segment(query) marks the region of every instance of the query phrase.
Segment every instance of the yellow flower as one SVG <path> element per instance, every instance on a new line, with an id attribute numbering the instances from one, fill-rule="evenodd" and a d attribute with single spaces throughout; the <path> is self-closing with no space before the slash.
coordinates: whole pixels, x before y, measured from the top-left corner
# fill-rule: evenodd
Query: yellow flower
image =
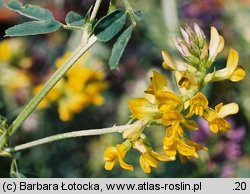
<path id="1" fill-rule="evenodd" d="M 169 156 L 162 154 L 160 154 L 154 151 L 153 150 L 152 148 L 145 145 L 142 139 L 140 139 L 133 143 L 134 148 L 138 150 L 141 154 L 140 159 L 139 158 L 140 165 L 142 169 L 145 173 L 150 173 L 152 167 L 154 168 L 158 167 L 158 160 L 161 161 L 171 161 L 175 160 L 175 157 L 173 156 Z"/>
<path id="2" fill-rule="evenodd" d="M 130 140 L 132 142 L 136 141 L 140 136 L 143 130 L 144 126 L 147 123 L 141 120 L 137 120 L 139 121 L 135 121 L 137 122 L 133 124 L 133 126 L 123 132 L 123 138 L 126 139 Z"/>
<path id="3" fill-rule="evenodd" d="M 118 159 L 120 166 L 124 169 L 128 170 L 133 171 L 133 166 L 130 165 L 125 162 L 124 163 L 124 158 L 126 154 L 129 150 L 131 146 L 131 143 L 128 141 L 126 141 L 122 144 L 117 144 L 116 147 L 110 147 L 106 148 L 105 153 L 104 151 L 105 169 L 108 170 L 112 170 L 117 160 Z"/>
<path id="4" fill-rule="evenodd" d="M 209 57 L 208 59 L 210 62 L 211 63 L 215 60 L 216 56 L 223 50 L 224 46 L 224 40 L 222 36 L 221 37 L 215 27 L 211 27 L 211 33 L 210 37 L 211 35 L 209 46 Z"/>
<path id="5" fill-rule="evenodd" d="M 164 91 L 168 90 L 167 89 L 168 84 L 168 80 L 160 73 L 156 71 L 153 71 L 153 75 L 150 79 L 151 83 L 148 88 L 145 92 L 146 93 L 154 95 L 156 95 L 156 94 L 159 90 Z"/>
<path id="6" fill-rule="evenodd" d="M 162 117 L 163 124 L 167 126 L 170 125 L 175 125 L 176 123 L 185 122 L 185 119 L 181 113 L 174 111 L 170 111 L 172 112 L 167 112 L 164 114 L 163 115 L 163 119 Z"/>
<path id="7" fill-rule="evenodd" d="M 104 104 L 104 99 L 102 95 L 101 94 L 108 86 L 107 82 L 103 82 L 98 81 L 94 82 L 87 84 L 83 91 L 83 92 L 87 97 L 89 105 L 90 104 L 92 104 L 96 106 L 99 106 Z"/>
<path id="8" fill-rule="evenodd" d="M 167 126 L 171 125 L 182 124 L 185 128 L 193 130 L 197 130 L 198 129 L 198 125 L 195 121 L 191 120 L 186 120 L 182 114 L 178 112 L 174 111 L 170 112 L 168 112 L 164 113 L 162 119 L 162 123 Z"/>
<path id="9" fill-rule="evenodd" d="M 238 112 L 239 108 L 237 104 L 235 103 L 230 103 L 225 105 L 224 106 L 222 102 L 215 107 L 215 110 L 212 109 L 208 107 L 205 111 L 204 113 L 204 117 L 209 123 L 210 130 L 215 133 L 219 132 L 220 131 L 226 131 L 231 128 L 231 127 L 230 123 L 225 120 L 224 117 L 229 116 L 227 115 L 235 114 Z"/>
<path id="10" fill-rule="evenodd" d="M 156 98 L 159 105 L 159 110 L 164 113 L 165 112 L 179 110 L 177 111 L 182 111 L 184 106 L 183 103 L 182 99 L 177 95 L 174 93 L 170 91 L 158 91 L 156 95 Z"/>
<path id="11" fill-rule="evenodd" d="M 128 102 L 131 113 L 133 118 L 141 119 L 150 120 L 154 119 L 159 113 L 158 112 L 158 106 L 154 104 L 153 104 L 146 99 L 144 98 L 135 98 L 137 99 L 133 99 Z"/>
<path id="12" fill-rule="evenodd" d="M 177 62 L 176 64 L 176 62 L 169 54 L 166 50 L 164 50 L 162 51 L 162 55 L 164 62 L 163 60 L 162 66 L 165 70 L 166 69 L 174 71 L 182 69 L 182 65 L 181 68 Z"/>
<path id="13" fill-rule="evenodd" d="M 74 114 L 78 113 L 82 111 L 83 107 L 85 107 L 88 102 L 88 100 L 85 94 L 84 93 L 72 92 L 68 91 L 67 93 L 66 91 L 66 96 L 62 97 L 59 101 L 58 104 L 58 110 L 59 116 L 62 121 L 68 121 L 73 119 Z"/>
<path id="14" fill-rule="evenodd" d="M 177 124 L 170 126 L 172 127 L 167 128 L 166 135 L 163 141 L 163 148 L 165 152 L 168 156 L 175 156 L 177 152 L 181 155 L 188 158 L 193 157 L 197 158 L 198 156 L 197 151 L 202 149 L 206 150 L 206 148 L 196 143 L 191 141 L 185 137 L 183 129 L 182 129 L 178 123 L 175 123 Z"/>
<path id="15" fill-rule="evenodd" d="M 142 169 L 145 173 L 151 173 L 151 167 L 156 168 L 158 167 L 158 163 L 157 160 L 162 161 L 171 161 L 175 160 L 175 158 L 174 156 L 170 157 L 166 156 L 167 155 L 160 154 L 152 150 L 148 149 L 147 152 L 142 154 L 139 159 L 140 165 Z"/>
<path id="16" fill-rule="evenodd" d="M 198 92 L 190 101 L 190 114 L 194 114 L 196 115 L 203 116 L 204 112 L 204 111 L 208 106 L 208 101 L 205 95 L 200 92 Z"/>
<path id="17" fill-rule="evenodd" d="M 0 61 L 4 61 L 5 62 L 9 61 L 12 55 L 11 52 L 11 48 L 10 41 L 8 40 L 3 40 L 5 41 L 1 41 L 0 44 Z"/>
<path id="18" fill-rule="evenodd" d="M 181 72 L 179 71 L 181 73 L 181 77 L 179 81 L 178 82 L 179 87 L 183 87 L 187 89 L 188 90 L 192 87 L 197 85 L 197 83 L 195 79 L 189 72 L 190 71 L 185 70 L 187 71 L 182 72 L 184 71 Z"/>
<path id="19" fill-rule="evenodd" d="M 212 73 L 207 74 L 204 80 L 206 84 L 207 83 L 210 82 L 223 80 L 228 79 L 234 82 L 237 82 L 242 80 L 245 76 L 245 71 L 242 67 L 238 66 L 238 64 L 239 56 L 237 51 L 233 49 L 231 49 L 229 53 L 228 59 L 227 62 L 226 67 L 220 70 L 218 70 Z"/>

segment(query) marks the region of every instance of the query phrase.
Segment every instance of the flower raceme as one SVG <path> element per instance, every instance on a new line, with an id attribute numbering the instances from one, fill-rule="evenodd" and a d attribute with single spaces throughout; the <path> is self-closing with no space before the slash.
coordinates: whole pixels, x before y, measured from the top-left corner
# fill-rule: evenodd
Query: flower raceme
<path id="1" fill-rule="evenodd" d="M 176 159 L 177 153 L 182 163 L 190 159 L 199 157 L 199 151 L 208 149 L 208 148 L 190 140 L 188 136 L 189 131 L 199 130 L 199 126 L 196 122 L 196 116 L 203 117 L 208 123 L 210 129 L 213 133 L 224 132 L 230 130 L 230 123 L 223 118 L 229 115 L 236 114 L 240 107 L 235 103 L 231 103 L 224 105 L 221 103 L 214 108 L 209 107 L 209 102 L 202 90 L 208 83 L 228 79 L 236 83 L 245 77 L 245 71 L 238 63 L 239 56 L 236 50 L 232 49 L 230 51 L 225 69 L 216 70 L 208 74 L 208 70 L 212 65 L 216 57 L 222 50 L 224 46 L 224 39 L 217 31 L 215 27 L 211 27 L 211 34 L 210 42 L 208 43 L 203 32 L 197 24 L 194 24 L 194 30 L 188 26 L 184 29 L 180 28 L 183 39 L 177 38 L 174 42 L 186 62 L 176 60 L 166 51 L 162 51 L 163 61 L 162 65 L 164 69 L 173 71 L 179 92 L 175 92 L 170 89 L 168 80 L 163 74 L 157 71 L 153 71 L 149 86 L 145 91 L 145 96 L 140 98 L 131 99 L 128 103 L 131 113 L 132 120 L 136 120 L 137 124 L 123 132 L 123 136 L 126 146 L 129 141 L 129 148 L 122 152 L 119 151 L 120 143 L 115 147 L 107 148 L 105 152 L 105 170 L 111 170 L 114 166 L 114 161 L 118 158 L 120 165 L 123 169 L 132 170 L 133 168 L 123 163 L 123 160 L 129 149 L 133 148 L 141 153 L 139 160 L 142 170 L 146 173 L 150 173 L 152 168 L 158 167 L 158 161 L 163 161 L 168 162 Z M 148 138 L 143 132 L 146 127 L 150 127 L 152 125 L 161 125 L 166 127 L 166 133 L 162 140 L 162 147 L 164 154 L 155 152 L 149 142 Z"/>

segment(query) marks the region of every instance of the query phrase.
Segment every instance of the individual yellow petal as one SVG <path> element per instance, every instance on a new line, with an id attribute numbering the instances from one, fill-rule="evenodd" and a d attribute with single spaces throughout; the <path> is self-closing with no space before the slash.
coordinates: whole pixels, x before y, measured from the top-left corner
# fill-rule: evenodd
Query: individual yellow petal
<path id="1" fill-rule="evenodd" d="M 110 147 L 106 148 L 106 149 L 104 153 L 105 167 L 106 170 L 112 170 L 115 164 L 118 154 L 116 147 Z"/>
<path id="2" fill-rule="evenodd" d="M 162 55 L 164 62 L 163 61 L 162 65 L 164 69 L 168 69 L 174 71 L 178 69 L 176 69 L 176 65 L 175 61 L 169 54 L 166 50 L 162 50 Z"/>
<path id="3" fill-rule="evenodd" d="M 183 102 L 181 98 L 179 96 L 172 92 L 168 91 L 158 91 L 156 95 L 156 98 L 159 104 L 159 110 L 162 112 L 166 112 L 172 110 L 172 111 L 175 110 L 182 111 L 183 109 Z"/>
<path id="4" fill-rule="evenodd" d="M 209 124 L 209 128 L 210 128 L 212 132 L 216 133 L 220 131 L 226 131 L 230 129 L 231 127 L 230 123 L 225 120 L 226 119 L 220 118 L 216 118 L 211 122 Z"/>
<path id="5" fill-rule="evenodd" d="M 167 126 L 170 125 L 181 122 L 185 122 L 185 119 L 181 113 L 173 111 L 169 112 L 165 112 L 163 115 L 162 120 L 163 124 Z"/>
<path id="6" fill-rule="evenodd" d="M 115 160 L 113 161 L 107 161 L 105 162 L 105 166 L 104 166 L 106 170 L 112 170 L 116 162 Z"/>
<path id="7" fill-rule="evenodd" d="M 244 69 L 240 67 L 238 67 L 233 73 L 229 79 L 234 82 L 236 82 L 240 81 L 245 78 L 246 73 Z"/>
<path id="8" fill-rule="evenodd" d="M 223 37 L 221 37 L 215 27 L 211 27 L 211 34 L 209 48 L 209 59 L 210 61 L 214 61 L 215 58 L 219 52 L 221 52 L 224 46 L 224 41 Z"/>
<path id="9" fill-rule="evenodd" d="M 117 152 L 118 150 L 118 155 L 123 159 L 124 158 L 126 154 L 129 150 L 131 146 L 131 144 L 128 140 L 126 141 L 125 142 L 121 144 L 117 144 L 116 146 Z"/>
<path id="10" fill-rule="evenodd" d="M 168 83 L 167 79 L 160 73 L 156 71 L 153 71 L 153 76 L 152 81 L 154 92 L 157 92 L 159 90 L 166 90 Z"/>
<path id="11" fill-rule="evenodd" d="M 160 154 L 154 151 L 151 151 L 151 155 L 155 158 L 160 161 L 172 161 L 176 159 L 175 156 L 170 156 L 172 157 L 162 154 Z"/>
<path id="12" fill-rule="evenodd" d="M 167 146 L 170 146 L 174 144 L 178 135 L 178 127 L 176 126 L 170 126 L 172 127 L 168 127 L 166 130 L 166 136 L 164 138 L 163 144 Z"/>
<path id="13" fill-rule="evenodd" d="M 191 156 L 197 158 L 198 158 L 198 154 L 196 152 L 195 147 L 191 146 L 190 146 L 186 144 L 180 140 L 178 140 L 178 142 L 176 146 L 176 148 L 181 155 L 187 156 Z"/>
<path id="14" fill-rule="evenodd" d="M 198 130 L 199 126 L 200 125 L 196 124 L 198 123 L 192 120 L 186 120 L 186 121 L 181 124 L 183 124 L 185 128 L 193 130 Z"/>
<path id="15" fill-rule="evenodd" d="M 214 111 L 216 110 L 214 110 L 209 107 L 207 107 L 204 112 L 203 117 L 209 122 L 213 121 L 216 117 L 218 117 L 217 113 Z"/>
<path id="16" fill-rule="evenodd" d="M 219 104 L 215 106 L 215 111 L 218 113 L 222 108 L 223 107 L 223 103 L 219 103 Z"/>
<path id="17" fill-rule="evenodd" d="M 210 122 L 209 125 L 210 130 L 214 133 L 218 133 L 219 129 L 219 125 L 218 127 L 217 123 L 213 122 Z"/>
<path id="18" fill-rule="evenodd" d="M 239 58 L 238 52 L 234 49 L 230 49 L 230 50 L 226 66 L 227 72 L 227 74 L 231 75 L 235 70 L 238 64 Z"/>
<path id="19" fill-rule="evenodd" d="M 167 156 L 171 157 L 175 157 L 177 153 L 176 148 L 174 146 L 168 147 L 167 148 L 164 144 L 163 148 Z"/>
<path id="20" fill-rule="evenodd" d="M 223 118 L 229 115 L 235 114 L 238 113 L 239 109 L 239 107 L 237 103 L 230 103 L 225 105 L 224 105 L 217 111 L 216 112 L 218 113 L 219 117 Z"/>
<path id="21" fill-rule="evenodd" d="M 150 165 L 146 162 L 143 156 L 141 155 L 139 159 L 140 165 L 142 169 L 145 173 L 151 173 L 151 169 Z"/>
<path id="22" fill-rule="evenodd" d="M 221 35 L 220 37 L 219 44 L 217 52 L 219 53 L 223 50 L 224 46 L 224 39 Z"/>
<path id="23" fill-rule="evenodd" d="M 153 158 L 149 152 L 144 153 L 146 154 L 142 154 L 142 156 L 147 163 L 151 166 L 156 168 L 158 165 L 157 161 L 154 157 Z"/>
<path id="24" fill-rule="evenodd" d="M 133 99 L 128 102 L 129 106 L 131 112 L 133 117 L 139 119 L 152 119 L 158 113 L 158 109 L 157 105 L 155 105 L 151 103 L 147 100 L 144 98 L 135 98 L 137 99 Z"/>
<path id="25" fill-rule="evenodd" d="M 137 150 L 143 154 L 147 152 L 147 148 L 144 143 L 142 139 L 140 139 L 134 142 L 133 143 L 133 147 Z"/>
<path id="26" fill-rule="evenodd" d="M 109 147 L 105 149 L 104 154 L 104 158 L 105 162 L 107 160 L 112 160 L 116 159 L 116 158 L 118 154 L 116 147 Z"/>
<path id="27" fill-rule="evenodd" d="M 134 169 L 132 165 L 130 165 L 123 161 L 124 160 L 120 157 L 118 157 L 119 163 L 122 168 L 126 170 L 133 171 Z"/>
<path id="28" fill-rule="evenodd" d="M 184 137 L 184 140 L 186 144 L 190 146 L 195 147 L 196 150 L 208 150 L 208 148 L 201 145 L 188 139 L 189 138 Z"/>
<path id="29" fill-rule="evenodd" d="M 175 144 L 176 140 L 175 136 L 171 136 L 169 137 L 164 137 L 163 142 L 164 145 L 166 149 L 173 146 Z"/>

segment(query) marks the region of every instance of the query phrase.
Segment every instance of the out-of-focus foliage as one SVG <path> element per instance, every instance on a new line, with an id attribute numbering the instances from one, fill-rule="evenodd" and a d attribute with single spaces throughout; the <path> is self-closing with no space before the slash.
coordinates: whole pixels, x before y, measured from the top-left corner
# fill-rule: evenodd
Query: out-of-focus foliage
<path id="1" fill-rule="evenodd" d="M 132 151 L 127 158 L 134 167 L 134 172 L 127 172 L 117 168 L 110 172 L 104 170 L 103 152 L 106 147 L 122 141 L 120 134 L 112 134 L 94 137 L 85 137 L 72 140 L 66 140 L 32 148 L 15 155 L 18 160 L 19 171 L 25 176 L 30 177 L 250 177 L 250 134 L 249 130 L 250 114 L 250 95 L 248 90 L 250 82 L 248 74 L 250 68 L 249 64 L 250 36 L 250 0 L 233 0 L 207 0 L 201 1 L 195 0 L 173 1 L 146 1 L 140 0 L 131 2 L 134 8 L 138 8 L 143 11 L 143 18 L 137 25 L 125 52 L 121 59 L 119 69 L 111 71 L 104 69 L 102 70 L 106 76 L 102 83 L 108 82 L 109 86 L 102 94 L 104 101 L 103 105 L 99 106 L 88 105 L 83 109 L 72 115 L 72 120 L 67 122 L 61 121 L 57 105 L 62 98 L 55 99 L 54 103 L 49 103 L 46 109 L 35 111 L 22 126 L 22 128 L 11 140 L 12 145 L 23 143 L 50 135 L 80 129 L 100 128 L 117 124 L 124 124 L 129 116 L 129 110 L 127 104 L 128 100 L 132 98 L 142 96 L 144 88 L 148 85 L 149 76 L 153 68 L 159 69 L 162 64 L 161 49 L 167 49 L 174 55 L 171 39 L 177 36 L 179 23 L 193 25 L 194 21 L 204 29 L 206 37 L 210 36 L 209 31 L 211 26 L 215 26 L 227 42 L 225 50 L 219 55 L 215 63 L 223 69 L 230 47 L 236 48 L 240 55 L 240 64 L 244 67 L 247 74 L 245 80 L 234 85 L 227 81 L 220 83 L 215 83 L 204 91 L 208 97 L 212 107 L 222 101 L 227 102 L 236 101 L 240 107 L 240 114 L 229 118 L 233 128 L 228 134 L 217 137 L 207 132 L 207 128 L 201 119 L 197 121 L 204 133 L 194 136 L 191 132 L 190 137 L 194 140 L 202 139 L 211 150 L 195 160 L 183 164 L 179 161 L 161 164 L 148 175 L 142 172 L 138 163 L 139 157 Z M 25 20 L 17 15 L 0 6 L 0 95 L 0 114 L 6 116 L 10 121 L 14 119 L 33 94 L 33 89 L 47 79 L 55 69 L 56 60 L 76 46 L 79 36 L 78 32 L 61 31 L 47 35 L 28 38 L 17 38 L 13 39 L 3 38 L 6 29 Z M 63 22 L 68 12 L 73 11 L 86 14 L 93 0 L 82 1 L 78 0 L 74 1 L 65 0 L 61 1 L 25 1 L 25 3 L 34 3 L 51 10 L 56 20 Z M 92 60 L 107 63 L 114 41 L 107 45 L 99 44 L 90 50 Z M 161 148 L 162 144 L 159 140 L 164 134 L 164 130 L 156 126 L 156 130 L 152 130 L 147 133 L 156 149 Z M 8 177 L 11 161 L 7 158 L 0 158 L 0 177 Z M 108 9 L 109 1 L 103 1 L 97 17 L 105 15 Z M 177 18 L 174 23 L 170 23 L 170 18 Z M 169 85 L 175 90 L 173 84 Z M 89 63 L 90 67 L 96 66 Z M 172 77 L 171 73 L 166 75 Z M 206 137 L 211 137 L 210 141 Z"/>

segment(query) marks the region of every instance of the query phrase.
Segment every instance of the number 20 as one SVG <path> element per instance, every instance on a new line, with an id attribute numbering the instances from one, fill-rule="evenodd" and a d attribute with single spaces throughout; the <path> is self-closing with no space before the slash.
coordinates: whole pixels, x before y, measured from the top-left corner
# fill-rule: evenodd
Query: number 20
<path id="1" fill-rule="evenodd" d="M 246 182 L 235 182 L 235 186 L 236 186 L 234 190 L 246 190 Z"/>

